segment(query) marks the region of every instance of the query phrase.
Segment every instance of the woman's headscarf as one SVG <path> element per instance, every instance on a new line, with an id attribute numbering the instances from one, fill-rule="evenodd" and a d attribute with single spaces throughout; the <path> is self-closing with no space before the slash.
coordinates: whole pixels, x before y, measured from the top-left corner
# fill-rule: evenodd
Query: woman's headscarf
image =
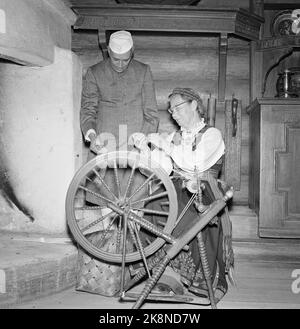
<path id="1" fill-rule="evenodd" d="M 173 89 L 173 90 L 169 96 L 169 100 L 172 96 L 177 95 L 182 95 L 180 96 L 184 99 L 194 100 L 196 101 L 198 106 L 197 108 L 198 114 L 199 112 L 200 117 L 204 117 L 205 113 L 205 111 L 202 100 L 199 94 L 191 88 L 187 88 L 177 87 Z"/>

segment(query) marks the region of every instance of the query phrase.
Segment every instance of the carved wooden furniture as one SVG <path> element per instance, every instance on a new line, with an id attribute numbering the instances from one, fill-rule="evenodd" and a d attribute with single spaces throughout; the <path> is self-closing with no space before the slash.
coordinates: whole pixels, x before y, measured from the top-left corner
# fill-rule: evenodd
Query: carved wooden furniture
<path id="1" fill-rule="evenodd" d="M 259 234 L 261 237 L 292 238 L 300 238 L 300 99 L 280 99 L 276 98 L 270 99 L 265 98 L 254 101 L 247 110 L 250 116 L 250 147 L 249 200 L 250 207 L 254 209 L 258 215 L 259 221 Z"/>
<path id="2" fill-rule="evenodd" d="M 251 0 L 252 11 L 256 12 L 259 16 L 264 17 L 265 23 L 261 30 L 259 40 L 251 42 L 251 51 L 250 64 L 251 68 L 250 72 L 251 76 L 250 94 L 250 98 L 253 102 L 257 98 L 267 97 L 268 98 L 275 97 L 276 91 L 276 83 L 278 71 L 282 71 L 290 66 L 298 66 L 297 61 L 299 64 L 299 57 L 294 50 L 299 49 L 300 41 L 300 35 L 291 35 L 285 32 L 283 33 L 274 33 L 274 20 L 280 13 L 284 13 L 291 10 L 293 8 L 297 8 L 297 5 L 293 4 L 292 1 L 285 3 L 273 0 L 268 1 L 260 0 Z M 291 62 L 290 65 L 286 63 Z"/>
<path id="3" fill-rule="evenodd" d="M 265 25 L 259 40 L 252 42 L 251 59 L 251 96 L 252 102 L 248 109 L 250 117 L 249 189 L 249 205 L 257 212 L 259 219 L 259 233 L 260 237 L 295 238 L 300 238 L 300 208 L 299 189 L 300 183 L 298 170 L 300 153 L 299 147 L 300 139 L 300 99 L 290 97 L 282 98 L 276 97 L 276 82 L 278 78 L 278 73 L 289 67 L 291 63 L 299 61 L 299 55 L 296 51 L 300 44 L 300 36 L 292 35 L 280 35 L 272 33 L 272 23 L 281 11 L 287 9 L 288 4 L 282 4 L 279 8 L 276 3 L 265 7 L 263 1 L 256 1 L 254 6 L 257 13 L 265 18 Z"/>
<path id="4" fill-rule="evenodd" d="M 260 71 L 261 78 L 256 81 L 255 94 L 257 98 L 264 97 L 274 97 L 276 94 L 276 82 L 278 78 L 278 68 L 281 66 L 288 68 L 284 63 L 293 57 L 295 58 L 294 62 L 297 62 L 297 49 L 299 49 L 300 43 L 300 36 L 287 36 L 283 37 L 282 36 L 278 37 L 272 37 L 264 38 L 256 42 L 255 50 L 257 59 L 254 70 Z M 298 54 L 298 59 L 300 58 Z"/>

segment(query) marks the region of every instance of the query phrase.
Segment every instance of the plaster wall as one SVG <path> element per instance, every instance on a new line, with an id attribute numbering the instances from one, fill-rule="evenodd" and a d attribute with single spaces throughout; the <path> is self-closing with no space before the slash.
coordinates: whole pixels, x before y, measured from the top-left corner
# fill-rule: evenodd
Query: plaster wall
<path id="1" fill-rule="evenodd" d="M 67 49 L 71 49 L 71 24 L 73 24 L 76 18 L 73 12 L 58 0 L 0 0 L 0 56 L 6 58 L 11 59 L 16 62 L 28 65 L 38 66 L 49 65 L 54 61 L 54 46 Z"/>
<path id="2" fill-rule="evenodd" d="M 66 232 L 65 206 L 65 197 L 68 186 L 75 172 L 82 163 L 82 146 L 81 133 L 79 129 L 79 117 L 82 69 L 81 62 L 75 54 L 68 50 L 54 47 L 54 63 L 44 67 L 26 67 L 18 65 L 0 64 L 0 104 L 1 158 L 6 169 L 6 176 L 12 187 L 19 201 L 25 206 L 33 220 L 25 220 L 20 217 L 12 216 L 1 222 L 0 217 L 0 229 L 34 232 L 61 233 Z"/>

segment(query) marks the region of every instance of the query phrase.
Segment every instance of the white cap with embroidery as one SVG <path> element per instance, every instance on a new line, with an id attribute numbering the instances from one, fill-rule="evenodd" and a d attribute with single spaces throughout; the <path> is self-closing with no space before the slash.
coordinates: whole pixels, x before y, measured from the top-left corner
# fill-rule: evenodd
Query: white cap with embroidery
<path id="1" fill-rule="evenodd" d="M 123 54 L 129 51 L 133 46 L 133 42 L 132 37 L 130 32 L 122 30 L 123 31 L 118 31 L 111 34 L 109 42 L 109 48 L 115 53 L 119 54 Z"/>

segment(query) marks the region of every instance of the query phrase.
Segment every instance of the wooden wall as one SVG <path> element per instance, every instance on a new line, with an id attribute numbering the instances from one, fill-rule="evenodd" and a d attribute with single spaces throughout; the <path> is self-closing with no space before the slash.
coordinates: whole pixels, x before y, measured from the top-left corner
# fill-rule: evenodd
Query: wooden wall
<path id="1" fill-rule="evenodd" d="M 176 33 L 171 34 L 134 32 L 133 35 L 135 47 L 135 58 L 150 65 L 155 81 L 156 93 L 160 114 L 160 131 L 172 131 L 175 127 L 167 111 L 167 97 L 175 86 L 191 87 L 201 92 L 205 105 L 209 96 L 217 97 L 218 68 L 218 36 Z M 226 99 L 231 99 L 233 94 L 237 98 L 242 101 L 242 126 L 241 185 L 241 190 L 235 193 L 235 202 L 243 204 L 248 203 L 248 138 L 249 134 L 248 123 L 248 116 L 244 111 L 249 102 L 249 42 L 240 39 L 229 38 L 228 53 Z M 93 33 L 75 32 L 73 36 L 72 49 L 80 58 L 83 64 L 83 75 L 87 68 L 103 59 L 98 47 L 97 34 Z M 216 126 L 224 132 L 224 103 L 218 103 Z"/>

